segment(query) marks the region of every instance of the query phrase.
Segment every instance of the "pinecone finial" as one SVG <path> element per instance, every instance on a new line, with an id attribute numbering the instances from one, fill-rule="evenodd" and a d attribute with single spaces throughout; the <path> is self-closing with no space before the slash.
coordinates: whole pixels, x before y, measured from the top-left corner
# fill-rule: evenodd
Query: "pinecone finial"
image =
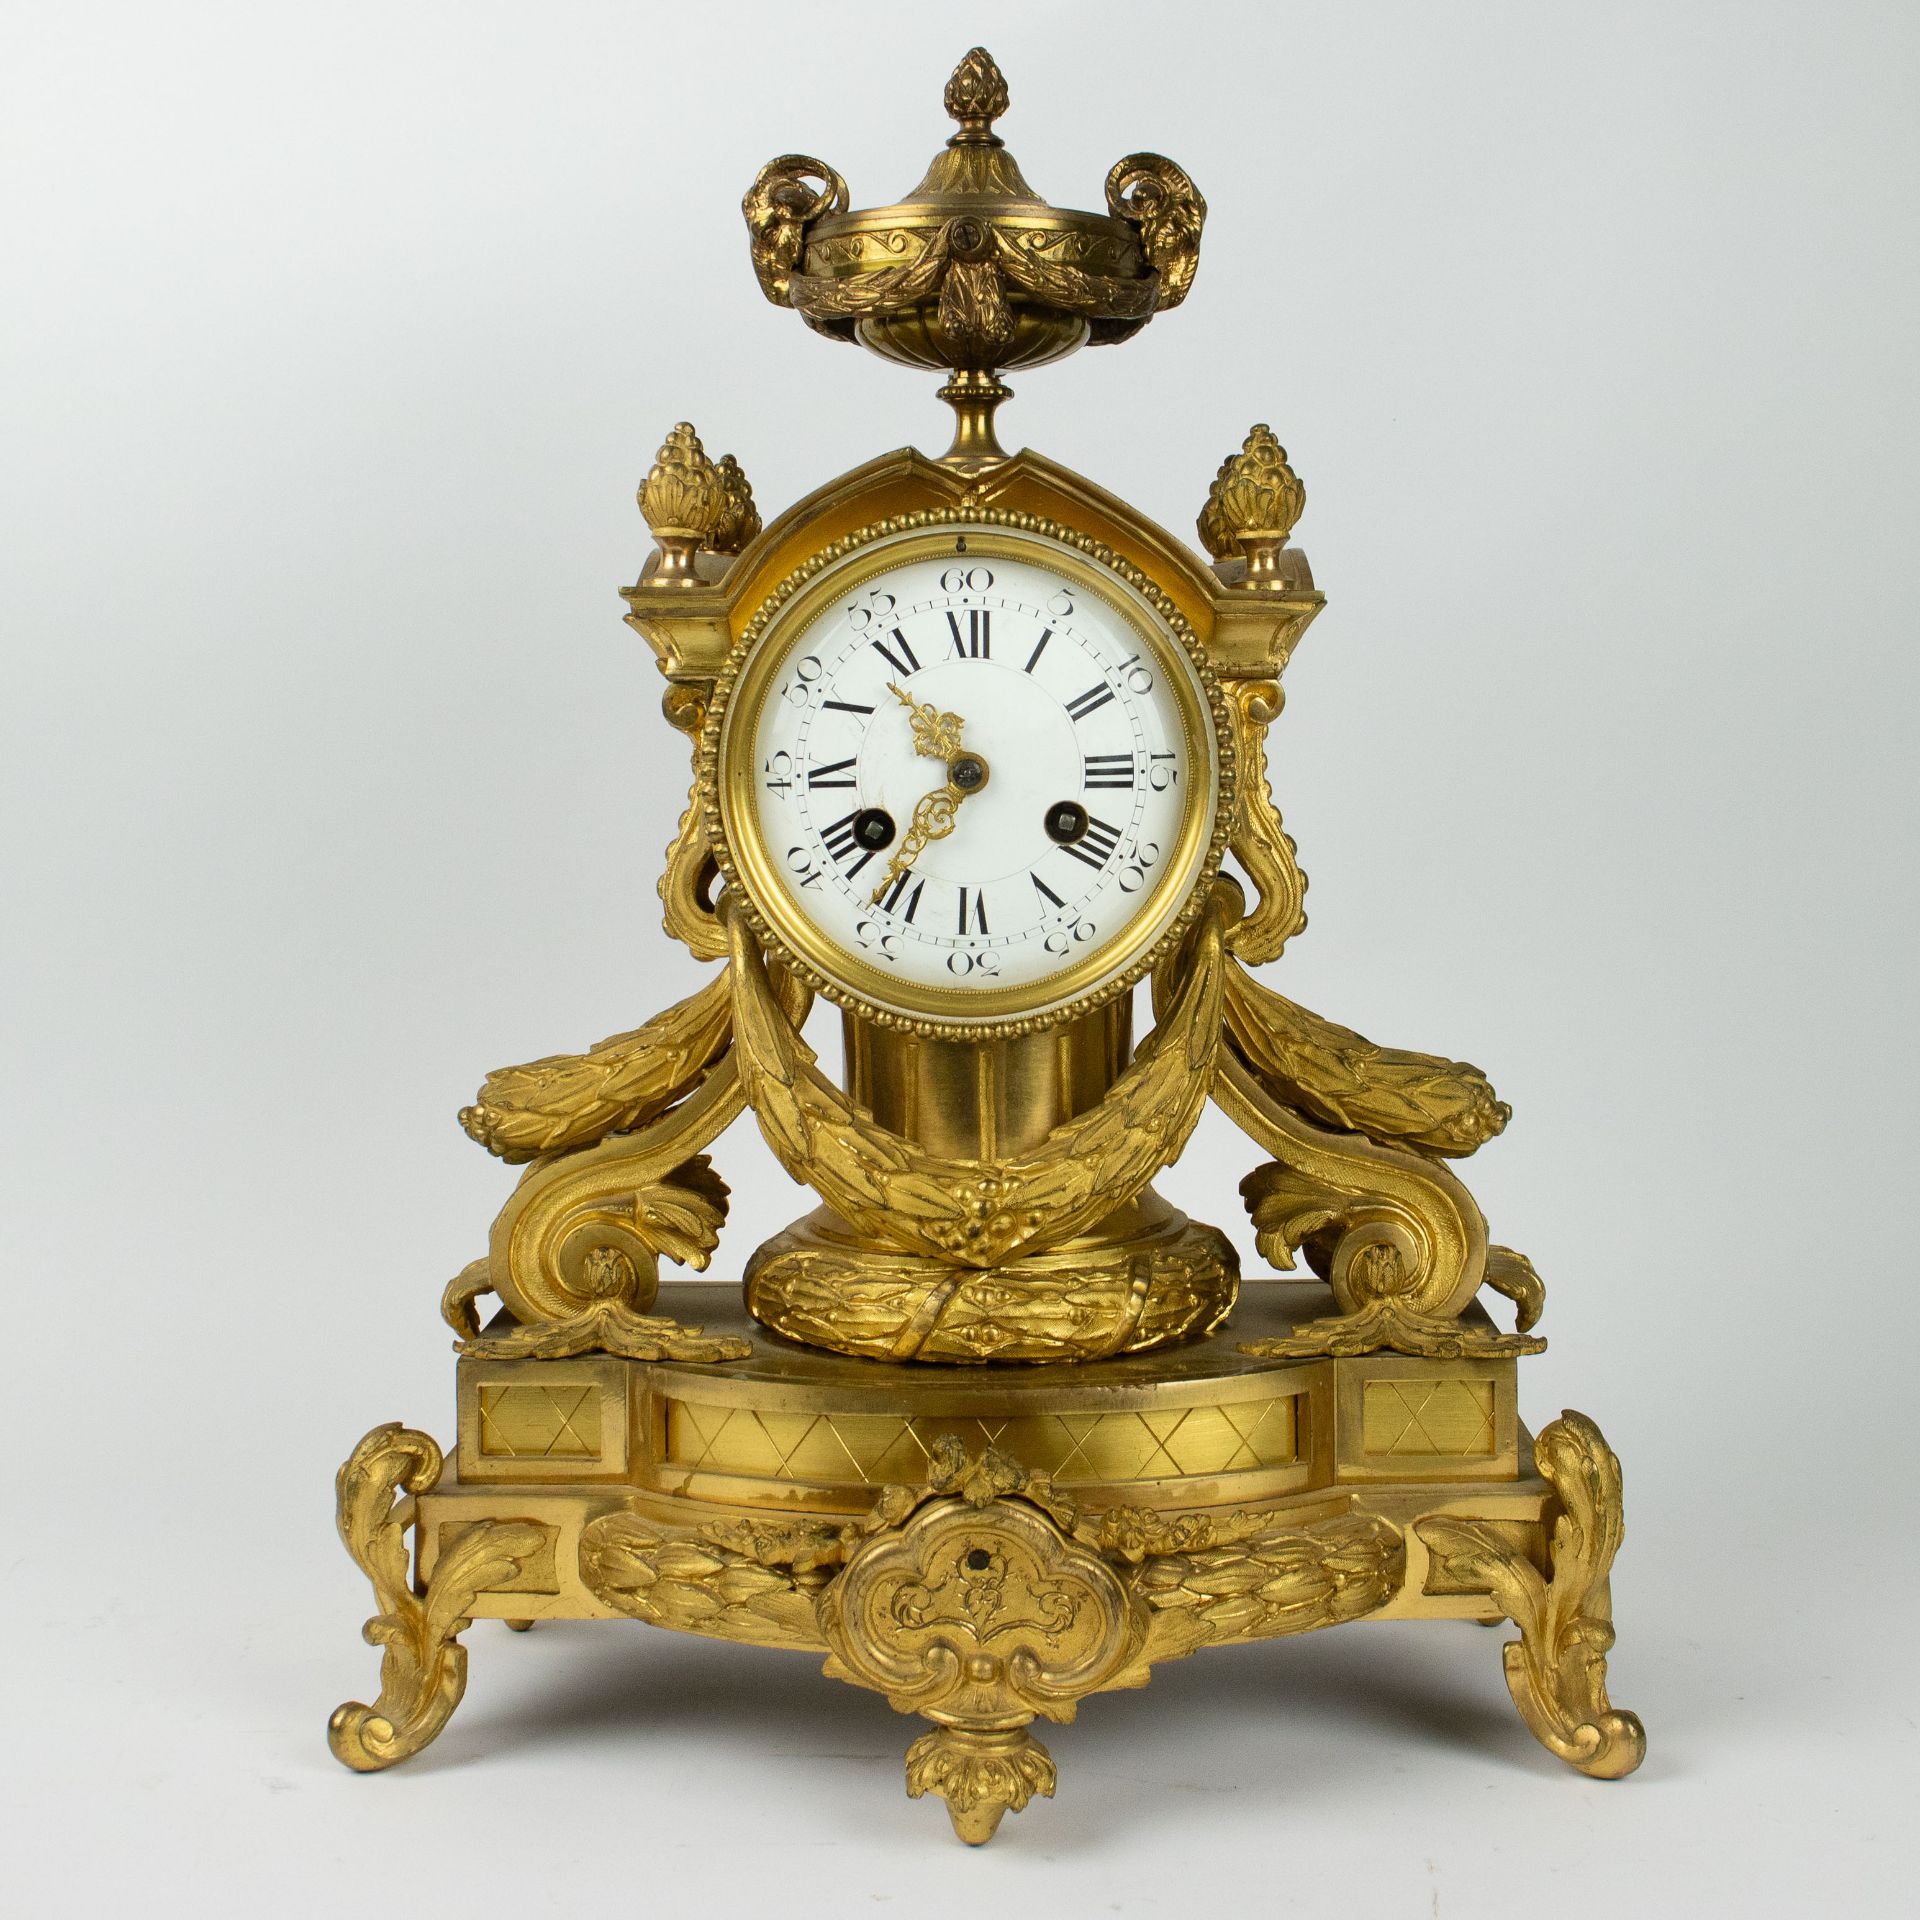
<path id="1" fill-rule="evenodd" d="M 672 428 L 638 492 L 639 506 L 660 548 L 661 560 L 654 578 L 693 583 L 693 555 L 710 541 L 726 510 L 726 490 L 720 471 L 707 456 L 691 423 L 682 421 Z"/>
<path id="2" fill-rule="evenodd" d="M 961 124 L 956 140 L 975 142 L 995 141 L 991 123 L 1009 110 L 1009 91 L 1003 74 L 985 48 L 975 46 L 959 63 L 946 85 L 943 102 L 948 115 Z"/>
<path id="3" fill-rule="evenodd" d="M 1250 430 L 1240 452 L 1224 461 L 1212 485 L 1197 524 L 1203 546 L 1218 561 L 1244 553 L 1248 563 L 1247 584 L 1258 585 L 1276 578 L 1276 558 L 1305 507 L 1306 492 L 1271 427 L 1261 422 Z"/>

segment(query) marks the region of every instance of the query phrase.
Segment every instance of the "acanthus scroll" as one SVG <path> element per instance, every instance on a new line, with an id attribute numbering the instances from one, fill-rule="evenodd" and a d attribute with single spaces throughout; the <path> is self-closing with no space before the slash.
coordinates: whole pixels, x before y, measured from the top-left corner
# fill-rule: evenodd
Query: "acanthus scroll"
<path id="1" fill-rule="evenodd" d="M 1416 1521 L 1416 1531 L 1452 1584 L 1481 1588 L 1522 1633 L 1503 1650 L 1509 1690 L 1524 1721 L 1544 1746 L 1579 1770 L 1600 1778 L 1619 1778 L 1636 1769 L 1645 1755 L 1645 1732 L 1635 1713 L 1613 1707 L 1606 1690 L 1606 1660 L 1613 1643 L 1609 1581 L 1611 1565 L 1623 1537 L 1622 1475 L 1619 1462 L 1590 1418 L 1570 1410 L 1540 1433 L 1534 1444 L 1535 1464 L 1560 1500 L 1545 1576 L 1510 1538 L 1484 1522 L 1440 1516 Z"/>
<path id="2" fill-rule="evenodd" d="M 463 1530 L 443 1551 L 423 1597 L 414 1593 L 406 1535 L 410 1500 L 437 1484 L 443 1465 L 440 1449 L 429 1436 L 395 1422 L 376 1428 L 357 1445 L 337 1477 L 337 1524 L 343 1543 L 372 1584 L 379 1613 L 365 1625 L 366 1640 L 382 1649 L 380 1692 L 374 1704 L 344 1703 L 329 1721 L 329 1743 L 336 1757 L 355 1771 L 378 1771 L 420 1750 L 440 1732 L 461 1700 L 466 1680 L 466 1654 L 456 1638 L 470 1623 L 468 1612 L 479 1594 L 505 1585 L 547 1543 L 552 1529 L 531 1521 L 483 1521 Z"/>

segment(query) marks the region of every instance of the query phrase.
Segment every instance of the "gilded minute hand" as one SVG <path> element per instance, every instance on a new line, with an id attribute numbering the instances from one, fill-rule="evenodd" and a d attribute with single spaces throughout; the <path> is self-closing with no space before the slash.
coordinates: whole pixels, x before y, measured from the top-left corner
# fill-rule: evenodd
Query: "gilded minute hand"
<path id="1" fill-rule="evenodd" d="M 906 834 L 891 859 L 884 875 L 871 896 L 873 903 L 878 903 L 896 876 L 909 868 L 929 842 L 946 837 L 953 829 L 959 804 L 966 793 L 950 779 L 947 784 L 924 795 L 917 804 Z"/>
<path id="2" fill-rule="evenodd" d="M 958 806 L 969 792 L 978 791 L 988 777 L 985 763 L 976 755 L 963 753 L 961 739 L 965 721 L 959 714 L 941 712 L 930 703 L 916 702 L 898 683 L 889 683 L 889 689 L 909 710 L 917 755 L 946 761 L 949 776 L 945 785 L 924 795 L 917 804 L 907 830 L 871 898 L 877 904 L 898 875 L 906 871 L 929 843 L 953 832 Z"/>

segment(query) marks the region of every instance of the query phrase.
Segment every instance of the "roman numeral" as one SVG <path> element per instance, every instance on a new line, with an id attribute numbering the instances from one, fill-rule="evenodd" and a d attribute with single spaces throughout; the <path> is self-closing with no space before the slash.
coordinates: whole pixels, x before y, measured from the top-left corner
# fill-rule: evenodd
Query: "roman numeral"
<path id="1" fill-rule="evenodd" d="M 1110 789 L 1115 790 L 1131 790 L 1134 784 L 1134 757 L 1127 753 L 1104 753 L 1084 756 L 1084 787 L 1088 790 Z"/>
<path id="2" fill-rule="evenodd" d="M 830 699 L 822 702 L 823 709 L 836 710 L 859 715 L 872 715 L 875 710 L 874 706 L 865 704 L 849 702 L 836 699 Z"/>
<path id="3" fill-rule="evenodd" d="M 1077 723 L 1116 697 L 1111 689 L 1103 680 L 1091 687 L 1067 705 L 1067 712 Z"/>
<path id="4" fill-rule="evenodd" d="M 910 868 L 902 870 L 892 886 L 878 903 L 884 911 L 897 912 L 906 923 L 913 924 L 926 881 L 915 876 Z M 902 907 L 900 903 L 910 881 L 913 881 L 913 892 Z"/>
<path id="5" fill-rule="evenodd" d="M 891 637 L 899 649 L 898 654 L 882 640 L 876 640 L 870 643 L 899 675 L 906 676 L 918 671 L 920 663 L 900 628 L 891 629 Z"/>
<path id="6" fill-rule="evenodd" d="M 855 765 L 855 758 L 851 756 L 838 761 L 811 768 L 806 776 L 809 789 L 832 788 L 853 789 L 857 783 L 853 777 L 830 777 L 840 775 Z"/>
<path id="7" fill-rule="evenodd" d="M 973 658 L 989 658 L 991 653 L 990 613 L 982 609 L 967 609 L 967 633 L 963 636 L 957 613 L 950 610 L 946 616 L 950 628 L 955 655 Z"/>
<path id="8" fill-rule="evenodd" d="M 1052 637 L 1053 629 L 1049 628 L 1043 631 L 1025 664 L 1024 671 L 1031 674 Z"/>
<path id="9" fill-rule="evenodd" d="M 963 936 L 968 934 L 970 917 L 973 923 L 971 930 L 983 935 L 990 931 L 984 902 L 984 889 L 970 890 L 965 884 L 958 887 L 958 913 L 957 932 Z"/>
<path id="10" fill-rule="evenodd" d="M 1086 832 L 1079 840 L 1062 848 L 1063 852 L 1097 870 L 1102 867 L 1114 851 L 1119 839 L 1119 830 L 1096 816 L 1090 816 Z"/>
<path id="11" fill-rule="evenodd" d="M 1055 893 L 1040 877 L 1037 872 L 1031 872 L 1029 877 L 1036 894 L 1057 909 L 1064 908 L 1066 904 L 1062 897 Z"/>
<path id="12" fill-rule="evenodd" d="M 855 834 L 854 825 L 858 813 L 850 812 L 822 830 L 822 839 L 830 856 L 837 862 L 846 859 L 851 853 L 859 856 L 847 870 L 849 878 L 856 876 L 875 856 L 878 849 L 868 849 L 860 847 Z M 852 785 L 851 781 L 826 783 Z"/>

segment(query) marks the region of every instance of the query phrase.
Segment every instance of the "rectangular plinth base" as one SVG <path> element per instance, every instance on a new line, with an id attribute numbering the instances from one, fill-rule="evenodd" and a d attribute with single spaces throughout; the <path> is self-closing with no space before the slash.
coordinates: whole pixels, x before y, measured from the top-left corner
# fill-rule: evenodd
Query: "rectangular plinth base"
<path id="1" fill-rule="evenodd" d="M 1085 1512 L 1141 1508 L 1171 1522 L 1182 1515 L 1256 1512 L 1306 1521 L 1344 1512 L 1379 1516 L 1408 1540 L 1406 1580 L 1374 1617 L 1478 1618 L 1487 1597 L 1427 1566 L 1413 1521 L 1437 1514 L 1488 1522 L 1542 1566 L 1550 1491 L 1532 1470 L 1530 1440 L 1517 1420 L 1513 1359 L 1420 1359 L 1389 1354 L 1301 1359 L 1254 1358 L 1240 1350 L 1334 1311 L 1327 1289 L 1313 1282 L 1249 1281 L 1228 1326 L 1206 1341 L 1118 1360 L 1033 1367 L 891 1365 L 804 1349 L 757 1329 L 731 1288 L 687 1282 L 663 1287 L 653 1312 L 752 1341 L 750 1358 L 721 1364 L 647 1363 L 599 1355 L 560 1360 L 463 1358 L 459 1364 L 458 1446 L 451 1470 L 417 1502 L 419 1579 L 430 1579 L 438 1559 L 474 1523 L 508 1518 L 538 1524 L 550 1538 L 500 1586 L 475 1593 L 474 1615 L 518 1619 L 611 1617 L 616 1611 L 590 1592 L 579 1572 L 581 1534 L 593 1520 L 621 1511 L 677 1530 L 746 1517 L 843 1523 L 870 1512 L 885 1487 L 922 1485 L 941 1441 L 953 1438 L 973 1457 L 994 1449 L 1042 1475 Z"/>

